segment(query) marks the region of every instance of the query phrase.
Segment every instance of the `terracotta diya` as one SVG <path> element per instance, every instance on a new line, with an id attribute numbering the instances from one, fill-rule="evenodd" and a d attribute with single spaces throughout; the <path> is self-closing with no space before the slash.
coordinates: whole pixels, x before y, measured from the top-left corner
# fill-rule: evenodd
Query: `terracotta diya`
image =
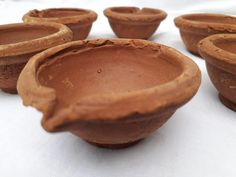
<path id="1" fill-rule="evenodd" d="M 18 23 L 16 24 L 0 25 L 0 89 L 6 92 L 11 93 L 17 93 L 16 87 L 16 83 L 19 75 L 21 71 L 31 56 L 35 55 L 36 53 L 46 49 L 72 40 L 72 33 L 70 29 L 65 26 L 61 24 L 49 23 Z"/>
<path id="2" fill-rule="evenodd" d="M 113 39 L 96 39 L 98 40 L 78 41 L 69 43 L 49 49 L 31 58 L 21 74 L 18 84 L 18 91 L 23 100 L 24 105 L 30 105 L 36 108 L 43 113 L 42 125 L 44 129 L 50 132 L 65 131 L 69 131 L 87 141 L 98 146 L 110 148 L 119 148 L 126 147 L 133 144 L 146 137 L 165 123 L 178 108 L 190 100 L 197 91 L 200 83 L 200 72 L 196 64 L 191 60 L 174 49 L 155 43 L 143 40 Z"/>
<path id="3" fill-rule="evenodd" d="M 205 59 L 206 63 L 207 70 L 211 80 L 214 85 L 219 92 L 219 97 L 222 103 L 226 106 L 235 111 L 236 111 L 236 35 L 232 34 L 217 34 L 219 35 L 214 35 L 204 39 L 199 44 L 199 49 L 201 56 Z"/>
<path id="4" fill-rule="evenodd" d="M 148 8 L 144 8 L 140 9 L 136 7 L 112 7 L 104 10 L 104 14 L 108 19 L 111 27 L 114 32 L 117 36 L 121 38 L 142 39 L 148 39 L 156 30 L 159 26 L 161 22 L 165 19 L 167 15 L 164 11 L 157 9 Z"/>
<path id="5" fill-rule="evenodd" d="M 72 30 L 73 34 L 73 40 L 79 40 L 87 38 L 88 35 L 91 29 L 93 22 L 97 19 L 97 15 L 94 11 L 85 9 L 71 8 L 50 8 L 52 9 L 47 9 L 39 11 L 40 10 L 32 10 L 23 16 L 23 21 L 26 22 L 52 22 L 61 23 L 66 25 Z"/>
<path id="6" fill-rule="evenodd" d="M 187 49 L 194 54 L 200 55 L 199 54 L 197 45 L 199 41 L 210 35 L 221 33 L 236 33 L 236 17 L 229 16 L 220 14 L 211 14 L 203 13 L 201 14 L 191 14 L 183 15 L 178 17 L 174 19 L 175 24 L 180 30 L 181 37 Z"/>

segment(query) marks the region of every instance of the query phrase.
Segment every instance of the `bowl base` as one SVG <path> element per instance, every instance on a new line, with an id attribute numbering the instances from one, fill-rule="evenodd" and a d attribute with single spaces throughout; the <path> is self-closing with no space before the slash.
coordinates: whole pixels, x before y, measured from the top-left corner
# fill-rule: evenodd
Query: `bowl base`
<path id="1" fill-rule="evenodd" d="M 134 145 L 140 142 L 142 139 L 138 140 L 132 142 L 119 144 L 104 144 L 96 143 L 88 141 L 87 141 L 88 143 L 96 146 L 101 148 L 116 149 L 121 149 L 129 147 Z"/>
<path id="2" fill-rule="evenodd" d="M 2 91 L 6 93 L 13 94 L 17 94 L 17 92 L 18 94 L 17 89 L 5 88 L 1 88 Z"/>
<path id="3" fill-rule="evenodd" d="M 234 111 L 236 111 L 236 103 L 233 102 L 229 100 L 220 94 L 219 93 L 219 98 L 220 100 L 225 106 Z"/>

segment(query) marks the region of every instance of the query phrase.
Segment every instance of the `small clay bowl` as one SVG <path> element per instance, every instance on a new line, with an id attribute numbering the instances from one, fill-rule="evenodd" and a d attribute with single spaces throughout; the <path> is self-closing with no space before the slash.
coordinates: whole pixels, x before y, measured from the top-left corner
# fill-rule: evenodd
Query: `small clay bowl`
<path id="1" fill-rule="evenodd" d="M 117 36 L 121 38 L 142 39 L 147 39 L 151 37 L 159 26 L 161 22 L 161 21 L 165 19 L 167 15 L 167 13 L 159 9 L 145 8 L 140 9 L 136 7 L 112 7 L 104 10 L 104 14 L 108 19 L 111 27 L 114 32 Z"/>
<path id="2" fill-rule="evenodd" d="M 199 43 L 199 51 L 201 55 L 205 60 L 208 73 L 212 82 L 216 88 L 219 92 L 219 97 L 222 103 L 229 108 L 236 111 L 236 35 L 232 34 L 217 34 L 219 35 L 214 35 L 206 38 Z"/>
<path id="3" fill-rule="evenodd" d="M 211 14 L 204 13 L 200 14 L 191 14 L 183 15 L 178 17 L 174 19 L 175 24 L 180 30 L 180 34 L 183 41 L 187 49 L 194 54 L 199 55 L 197 46 L 198 42 L 206 37 L 214 34 L 225 33 L 236 33 L 236 17 L 229 16 L 220 14 Z"/>
<path id="4" fill-rule="evenodd" d="M 23 16 L 23 21 L 26 22 L 52 22 L 61 23 L 66 25 L 72 30 L 73 34 L 73 40 L 79 40 L 87 38 L 91 29 L 92 25 L 93 22 L 97 19 L 97 15 L 94 11 L 85 9 L 71 8 L 50 8 L 52 9 L 47 9 L 39 11 L 40 10 L 32 10 Z"/>
<path id="5" fill-rule="evenodd" d="M 70 29 L 65 26 L 61 24 L 51 23 L 18 23 L 16 24 L 0 25 L 0 89 L 6 92 L 11 93 L 17 93 L 16 86 L 17 80 L 20 73 L 31 56 L 35 55 L 36 53 L 46 49 L 72 40 L 72 33 Z"/>
<path id="6" fill-rule="evenodd" d="M 196 64 L 190 59 L 173 49 L 159 44 L 142 40 L 114 39 L 97 39 L 99 40 L 80 41 L 72 42 L 49 49 L 31 58 L 21 74 L 18 84 L 18 91 L 23 100 L 24 104 L 33 106 L 43 113 L 42 127 L 49 132 L 65 131 L 69 131 L 87 141 L 98 146 L 110 148 L 120 148 L 129 146 L 134 144 L 147 136 L 164 124 L 178 108 L 190 100 L 197 91 L 200 83 L 200 72 Z"/>

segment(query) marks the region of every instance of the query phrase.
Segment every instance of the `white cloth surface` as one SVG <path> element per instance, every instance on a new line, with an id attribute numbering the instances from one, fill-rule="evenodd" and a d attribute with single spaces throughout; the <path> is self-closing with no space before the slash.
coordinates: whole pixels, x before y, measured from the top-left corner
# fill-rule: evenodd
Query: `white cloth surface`
<path id="1" fill-rule="evenodd" d="M 144 1 L 124 0 L 114 1 L 96 0 L 73 0 L 9 1 L 0 0 L 0 23 L 3 24 L 15 22 L 21 22 L 22 15 L 29 10 L 35 8 L 39 9 L 51 7 L 78 7 L 92 9 L 99 14 L 98 19 L 93 26 L 89 38 L 115 37 L 107 21 L 102 12 L 104 8 L 112 6 L 123 6 L 128 5 L 142 7 L 150 7 L 163 9 L 168 13 L 168 17 L 160 26 L 158 30 L 151 39 L 152 40 L 175 48 L 191 58 L 197 63 L 202 72 L 202 81 L 201 86 L 196 96 L 188 103 L 177 111 L 166 124 L 148 138 L 141 142 L 135 146 L 121 150 L 113 150 L 101 149 L 90 145 L 69 133 L 59 133 L 51 134 L 44 131 L 40 126 L 41 114 L 33 108 L 29 107 L 24 107 L 19 96 L 15 95 L 6 94 L 0 91 L 0 177 L 114 177 L 232 177 L 236 177 L 236 114 L 221 104 L 217 96 L 217 92 L 210 81 L 206 71 L 204 61 L 188 52 L 185 48 L 180 38 L 178 30 L 174 25 L 173 18 L 181 14 L 197 12 L 210 12 L 230 14 L 236 14 L 236 0 L 183 0 L 179 1 L 173 0 L 148 0 Z"/>

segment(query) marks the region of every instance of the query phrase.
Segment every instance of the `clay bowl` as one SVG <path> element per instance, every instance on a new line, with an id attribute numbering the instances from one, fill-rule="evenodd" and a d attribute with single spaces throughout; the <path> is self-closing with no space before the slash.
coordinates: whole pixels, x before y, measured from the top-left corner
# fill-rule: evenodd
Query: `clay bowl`
<path id="1" fill-rule="evenodd" d="M 61 24 L 51 23 L 18 23 L 16 24 L 0 25 L 0 89 L 6 92 L 11 93 L 17 93 L 16 86 L 17 80 L 20 73 L 31 56 L 35 55 L 36 53 L 46 49 L 72 40 L 72 33 L 70 29 L 65 26 Z"/>
<path id="2" fill-rule="evenodd" d="M 200 83 L 200 72 L 196 64 L 190 59 L 173 49 L 162 45 L 142 40 L 114 39 L 100 39 L 96 40 L 71 42 L 45 51 L 31 58 L 30 62 L 26 66 L 21 74 L 18 84 L 18 91 L 23 100 L 24 105 L 29 105 L 33 106 L 43 113 L 42 125 L 44 129 L 50 132 L 64 131 L 68 131 L 97 146 L 111 148 L 121 148 L 134 144 L 147 136 L 164 124 L 178 108 L 190 100 L 196 92 Z"/>
<path id="3" fill-rule="evenodd" d="M 158 9 L 144 8 L 140 9 L 136 7 L 112 7 L 104 10 L 104 14 L 108 19 L 111 27 L 114 32 L 117 36 L 121 38 L 142 39 L 147 39 L 151 37 L 159 26 L 161 22 L 161 21 L 165 19 L 167 15 L 164 11 Z"/>
<path id="4" fill-rule="evenodd" d="M 214 35 L 204 39 L 199 44 L 199 51 L 201 55 L 205 60 L 208 73 L 212 82 L 216 88 L 219 92 L 219 97 L 222 103 L 226 106 L 235 111 L 236 111 L 236 35 L 232 34 L 217 34 L 219 35 Z"/>
<path id="5" fill-rule="evenodd" d="M 97 15 L 94 11 L 85 9 L 69 8 L 50 8 L 52 9 L 47 9 L 39 11 L 40 10 L 32 10 L 23 16 L 23 21 L 26 22 L 52 22 L 61 23 L 66 25 L 72 30 L 73 34 L 73 40 L 79 40 L 87 38 L 91 29 L 92 25 L 93 22 L 97 19 Z"/>
<path id="6" fill-rule="evenodd" d="M 178 17 L 174 19 L 175 24 L 180 30 L 180 34 L 183 41 L 187 49 L 194 54 L 199 55 L 197 45 L 199 41 L 210 35 L 222 33 L 236 33 L 236 17 L 229 16 L 220 14 L 211 14 L 203 13 L 201 14 L 191 14 L 183 15 Z"/>

